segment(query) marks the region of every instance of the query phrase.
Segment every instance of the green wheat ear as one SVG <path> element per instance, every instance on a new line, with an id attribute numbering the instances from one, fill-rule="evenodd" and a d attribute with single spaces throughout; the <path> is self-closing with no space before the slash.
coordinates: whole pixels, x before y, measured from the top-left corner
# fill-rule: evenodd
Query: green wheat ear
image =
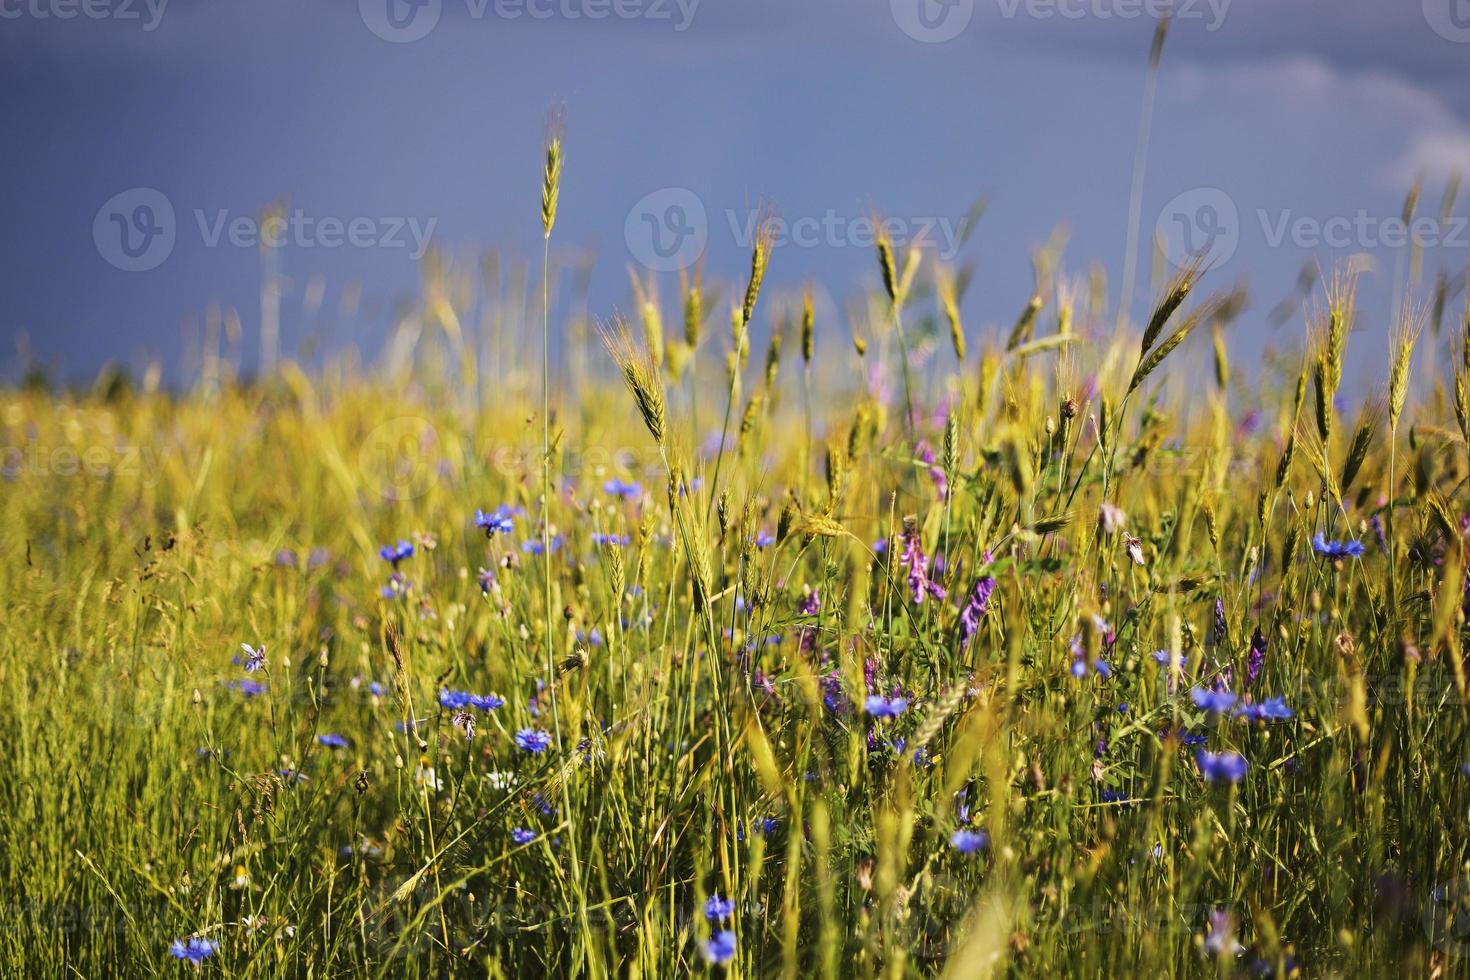
<path id="1" fill-rule="evenodd" d="M 553 111 L 548 124 L 543 175 L 541 214 L 545 237 L 549 239 L 556 219 L 563 162 L 564 113 L 560 108 Z"/>
<path id="2" fill-rule="evenodd" d="M 599 333 L 605 346 L 621 373 L 627 388 L 633 396 L 640 415 L 653 438 L 660 446 L 664 446 L 667 434 L 665 393 L 658 365 L 648 351 L 634 340 L 625 320 L 615 316 L 610 325 L 599 325 Z"/>

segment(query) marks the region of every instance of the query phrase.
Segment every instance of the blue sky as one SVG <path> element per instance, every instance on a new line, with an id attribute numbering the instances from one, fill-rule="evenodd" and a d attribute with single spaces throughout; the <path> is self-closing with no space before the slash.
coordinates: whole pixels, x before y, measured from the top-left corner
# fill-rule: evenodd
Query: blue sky
<path id="1" fill-rule="evenodd" d="M 0 367 L 13 377 L 19 338 L 67 379 L 89 378 L 105 360 L 179 366 L 182 326 L 216 303 L 238 310 L 249 338 L 258 322 L 259 260 L 252 224 L 268 201 L 284 198 L 302 215 L 284 250 L 283 346 L 290 351 L 326 315 L 309 313 L 314 282 L 327 312 L 360 287 L 359 310 L 332 330 L 371 354 L 419 280 L 415 254 L 424 237 L 459 253 L 494 245 L 527 258 L 539 254 L 539 150 L 549 105 L 566 104 L 568 157 L 556 241 L 564 250 L 595 250 L 590 296 L 594 313 L 629 306 L 628 266 L 647 259 L 643 214 L 662 221 L 672 203 L 699 202 L 706 276 L 731 281 L 743 275 L 749 210 L 768 201 L 792 227 L 791 241 L 777 248 L 768 280 L 774 293 L 818 282 L 831 343 L 845 343 L 839 311 L 877 275 L 861 222 L 876 210 L 942 245 L 976 197 L 988 197 L 989 209 L 956 259 L 977 265 L 964 313 L 973 330 L 1007 328 L 1031 291 L 1030 252 L 1066 226 L 1065 271 L 1081 277 L 1096 262 L 1119 288 L 1153 0 L 887 0 L 434 0 L 259 0 L 87 0 L 0 0 L 0 102 L 10 130 L 0 165 L 6 227 L 0 234 L 0 327 L 7 339 Z M 1300 317 L 1276 328 L 1267 315 L 1308 263 L 1371 255 L 1354 362 L 1365 380 L 1381 367 L 1398 261 L 1391 225 L 1416 174 L 1425 176 L 1421 214 L 1437 214 L 1447 178 L 1470 163 L 1470 0 L 1186 0 L 1165 49 L 1143 194 L 1138 306 L 1151 290 L 1150 236 L 1188 219 L 1219 230 L 1230 253 L 1211 276 L 1220 285 L 1246 278 L 1254 300 L 1236 328 L 1242 356 L 1300 337 Z M 1462 194 L 1450 222 L 1430 228 L 1421 294 L 1439 269 L 1462 272 L 1470 258 L 1469 203 Z M 173 213 L 167 256 L 118 252 L 124 229 L 140 245 L 163 226 L 160 198 Z"/>

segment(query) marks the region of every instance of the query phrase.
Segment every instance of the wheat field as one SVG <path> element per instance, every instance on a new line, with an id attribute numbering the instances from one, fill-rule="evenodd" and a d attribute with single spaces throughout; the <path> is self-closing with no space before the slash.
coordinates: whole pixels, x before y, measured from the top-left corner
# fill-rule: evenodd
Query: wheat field
<path id="1" fill-rule="evenodd" d="M 451 257 L 431 254 L 418 307 L 379 361 L 345 357 L 248 381 L 223 357 L 175 389 L 114 375 L 88 392 L 16 387 L 1 392 L 0 700 L 9 735 L 0 780 L 4 975 L 457 976 L 1454 976 L 1466 971 L 1470 784 L 1464 640 L 1470 314 L 1405 302 L 1382 375 L 1366 393 L 1343 382 L 1351 332 L 1382 320 L 1356 307 L 1356 268 L 1327 274 L 1295 339 L 1263 364 L 1231 364 L 1231 328 L 1248 295 L 1201 259 L 1160 276 L 1148 318 L 1116 328 L 1107 298 L 1046 260 L 1014 325 L 980 330 L 961 322 L 968 273 L 880 238 L 872 258 L 877 287 L 840 322 L 823 322 L 809 296 L 772 293 L 762 280 L 781 254 L 758 232 L 749 268 L 639 283 L 634 309 L 583 323 L 552 309 L 549 279 L 564 146 L 558 133 L 546 145 L 540 219 L 547 247 L 517 310 L 477 320 Z"/>

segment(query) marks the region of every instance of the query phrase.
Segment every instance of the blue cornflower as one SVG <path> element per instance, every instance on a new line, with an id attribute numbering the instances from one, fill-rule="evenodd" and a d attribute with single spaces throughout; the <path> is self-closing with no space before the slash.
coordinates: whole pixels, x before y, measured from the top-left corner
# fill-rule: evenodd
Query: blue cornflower
<path id="1" fill-rule="evenodd" d="M 237 690 L 247 698 L 254 697 L 264 693 L 267 689 L 265 684 L 249 679 L 243 679 L 231 683 L 231 686 Z"/>
<path id="2" fill-rule="evenodd" d="M 1208 737 L 1204 734 L 1191 732 L 1185 727 L 1171 730 L 1166 729 L 1158 733 L 1160 739 L 1166 741 L 1172 739 L 1177 740 L 1182 747 L 1196 747 L 1207 743 Z"/>
<path id="3" fill-rule="evenodd" d="M 380 595 L 387 600 L 393 600 L 405 597 L 412 588 L 412 583 L 399 572 L 395 570 L 390 576 L 386 585 L 380 589 Z"/>
<path id="4" fill-rule="evenodd" d="M 735 904 L 732 900 L 724 898 L 717 894 L 712 894 L 707 900 L 705 906 L 706 919 L 712 923 L 719 923 L 731 918 L 735 910 Z"/>
<path id="5" fill-rule="evenodd" d="M 541 555 L 546 552 L 546 543 L 539 538 L 525 540 L 521 546 L 522 553 Z M 552 553 L 558 552 L 562 544 L 562 537 L 558 535 L 550 538 L 550 549 Z"/>
<path id="6" fill-rule="evenodd" d="M 988 834 L 984 831 L 971 830 L 966 828 L 962 828 L 955 831 L 950 838 L 950 843 L 955 849 L 964 854 L 969 854 L 987 847 L 989 842 Z"/>
<path id="7" fill-rule="evenodd" d="M 247 673 L 253 673 L 266 666 L 266 656 L 264 644 L 257 649 L 242 642 L 241 646 L 246 656 L 241 665 Z"/>
<path id="8" fill-rule="evenodd" d="M 518 731 L 513 738 L 517 747 L 526 752 L 537 754 L 544 752 L 551 745 L 551 736 L 547 732 L 537 729 L 527 728 Z"/>
<path id="9" fill-rule="evenodd" d="M 1196 706 L 1212 713 L 1222 713 L 1228 711 L 1237 701 L 1236 695 L 1228 691 L 1210 691 L 1196 686 L 1191 692 L 1192 697 Z"/>
<path id="10" fill-rule="evenodd" d="M 757 548 L 762 549 L 768 547 L 776 542 L 776 537 L 763 529 L 755 535 L 754 544 Z"/>
<path id="11" fill-rule="evenodd" d="M 496 710 L 503 706 L 505 702 L 501 697 L 491 694 L 489 695 L 470 695 L 468 703 L 480 711 L 485 712 Z"/>
<path id="12" fill-rule="evenodd" d="M 732 930 L 722 930 L 713 934 L 709 940 L 702 944 L 702 951 L 705 958 L 710 964 L 716 965 L 725 963 L 734 958 L 737 947 L 737 936 Z"/>
<path id="13" fill-rule="evenodd" d="M 1171 652 L 1167 650 L 1159 650 L 1153 652 L 1151 655 L 1154 660 L 1161 665 L 1166 666 L 1170 665 L 1171 661 Z M 1187 658 L 1182 652 L 1179 656 L 1179 669 L 1184 670 L 1187 666 Z"/>
<path id="14" fill-rule="evenodd" d="M 400 539 L 396 544 L 386 545 L 380 549 L 380 557 L 392 565 L 396 569 L 402 561 L 414 556 L 416 548 L 410 542 Z"/>
<path id="15" fill-rule="evenodd" d="M 617 547 L 629 545 L 630 540 L 629 536 L 610 533 L 594 532 L 591 536 L 592 543 L 597 546 L 612 546 Z"/>
<path id="16" fill-rule="evenodd" d="M 1246 773 L 1249 764 L 1239 753 L 1231 752 L 1213 753 L 1202 749 L 1197 756 L 1197 762 L 1202 776 L 1211 783 L 1223 781 L 1234 783 L 1241 781 Z"/>
<path id="17" fill-rule="evenodd" d="M 1314 551 L 1330 560 L 1339 561 L 1349 557 L 1358 558 L 1364 554 L 1365 548 L 1361 541 L 1349 540 L 1339 542 L 1326 540 L 1320 531 L 1314 537 L 1312 543 Z"/>
<path id="18" fill-rule="evenodd" d="M 875 717 L 897 717 L 905 711 L 908 705 L 907 699 L 900 697 L 886 698 L 880 695 L 871 695 L 866 698 L 864 705 L 866 713 Z"/>
<path id="19" fill-rule="evenodd" d="M 623 481 L 616 477 L 605 482 L 603 488 L 605 493 L 627 500 L 634 499 L 642 495 L 642 486 L 636 481 Z"/>
<path id="20" fill-rule="evenodd" d="M 1079 679 L 1086 678 L 1089 667 L 1102 678 L 1110 678 L 1112 673 L 1110 665 L 1101 658 L 1095 659 L 1089 663 L 1079 641 L 1073 644 L 1070 672 L 1073 676 Z"/>
<path id="21" fill-rule="evenodd" d="M 189 961 L 197 965 L 216 953 L 218 949 L 217 944 L 207 939 L 199 937 L 186 939 L 177 939 L 172 942 L 169 948 L 169 954 L 176 959 Z"/>
<path id="22" fill-rule="evenodd" d="M 1252 721 L 1262 721 L 1285 720 L 1293 717 L 1294 713 L 1286 704 L 1283 696 L 1278 695 L 1259 703 L 1239 706 L 1236 711 L 1237 716 Z"/>
<path id="23" fill-rule="evenodd" d="M 525 845 L 535 840 L 538 835 L 535 831 L 524 828 L 516 828 L 511 831 L 511 836 L 514 842 L 518 845 Z"/>
<path id="24" fill-rule="evenodd" d="M 487 538 L 499 533 L 510 533 L 514 527 L 513 519 L 510 510 L 503 505 L 488 513 L 481 509 L 477 509 L 474 519 L 475 526 L 485 531 Z"/>
<path id="25" fill-rule="evenodd" d="M 493 571 L 483 568 L 478 568 L 476 579 L 482 592 L 488 594 L 495 581 L 495 575 Z"/>
<path id="26" fill-rule="evenodd" d="M 327 733 L 318 736 L 317 742 L 325 747 L 334 748 L 346 748 L 348 745 L 346 738 L 339 734 L 333 733 Z"/>
<path id="27" fill-rule="evenodd" d="M 459 690 L 450 690 L 444 689 L 439 692 L 439 702 L 442 707 L 452 710 L 460 709 L 469 705 L 474 695 L 467 691 Z"/>

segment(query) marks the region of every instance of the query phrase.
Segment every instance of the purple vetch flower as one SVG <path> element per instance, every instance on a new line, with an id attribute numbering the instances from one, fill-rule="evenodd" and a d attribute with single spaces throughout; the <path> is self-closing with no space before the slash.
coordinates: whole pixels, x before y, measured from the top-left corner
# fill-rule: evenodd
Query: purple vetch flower
<path id="1" fill-rule="evenodd" d="M 1349 557 L 1360 558 L 1365 552 L 1364 546 L 1360 541 L 1348 540 L 1339 542 L 1326 540 L 1320 531 L 1313 538 L 1312 545 L 1315 552 L 1334 562 L 1339 562 Z"/>
<path id="2" fill-rule="evenodd" d="M 942 586 L 932 580 L 929 573 L 929 560 L 923 553 L 916 518 L 905 517 L 903 534 L 904 549 L 900 557 L 900 565 L 907 569 L 908 582 L 913 602 L 921 605 L 927 595 L 937 600 L 942 600 L 946 593 Z"/>
<path id="3" fill-rule="evenodd" d="M 886 698 L 880 695 L 871 695 L 864 701 L 864 707 L 867 714 L 876 717 L 897 717 L 903 713 L 908 706 L 908 700 L 902 697 Z"/>
<path id="4" fill-rule="evenodd" d="M 1214 615 L 1212 635 L 1213 642 L 1217 645 L 1224 643 L 1227 638 L 1227 623 L 1223 599 L 1217 597 L 1214 607 Z"/>
<path id="5" fill-rule="evenodd" d="M 927 441 L 921 441 L 918 446 L 918 457 L 928 468 L 929 475 L 941 500 L 948 496 L 948 482 L 947 477 L 943 469 L 935 465 L 935 453 Z"/>
<path id="6" fill-rule="evenodd" d="M 818 590 L 814 589 L 804 595 L 798 606 L 798 614 L 805 616 L 815 616 L 820 612 L 822 605 Z"/>
<path id="7" fill-rule="evenodd" d="M 993 592 L 997 583 L 993 577 L 984 576 L 975 583 L 968 601 L 961 614 L 960 621 L 959 644 L 961 649 L 965 649 L 976 633 L 987 610 Z"/>
<path id="8" fill-rule="evenodd" d="M 187 939 L 177 939 L 172 942 L 169 948 L 169 955 L 176 959 L 187 960 L 197 966 L 218 951 L 218 945 L 210 940 L 200 937 L 194 937 Z"/>
<path id="9" fill-rule="evenodd" d="M 951 845 L 962 854 L 969 854 L 987 847 L 989 842 L 988 834 L 983 831 L 972 830 L 967 828 L 962 828 L 953 832 L 950 838 Z"/>
<path id="10" fill-rule="evenodd" d="M 1267 638 L 1257 626 L 1252 635 L 1246 672 L 1246 686 L 1249 687 L 1254 684 L 1263 668 L 1267 651 Z"/>
<path id="11" fill-rule="evenodd" d="M 1206 781 L 1213 783 L 1222 782 L 1238 783 L 1245 777 L 1249 764 L 1240 754 L 1229 751 L 1214 753 L 1201 749 L 1196 758 L 1201 774 Z"/>
<path id="12" fill-rule="evenodd" d="M 529 829 L 517 827 L 511 831 L 511 836 L 514 843 L 518 845 L 525 845 L 530 843 L 536 839 L 539 835 L 534 831 Z"/>

